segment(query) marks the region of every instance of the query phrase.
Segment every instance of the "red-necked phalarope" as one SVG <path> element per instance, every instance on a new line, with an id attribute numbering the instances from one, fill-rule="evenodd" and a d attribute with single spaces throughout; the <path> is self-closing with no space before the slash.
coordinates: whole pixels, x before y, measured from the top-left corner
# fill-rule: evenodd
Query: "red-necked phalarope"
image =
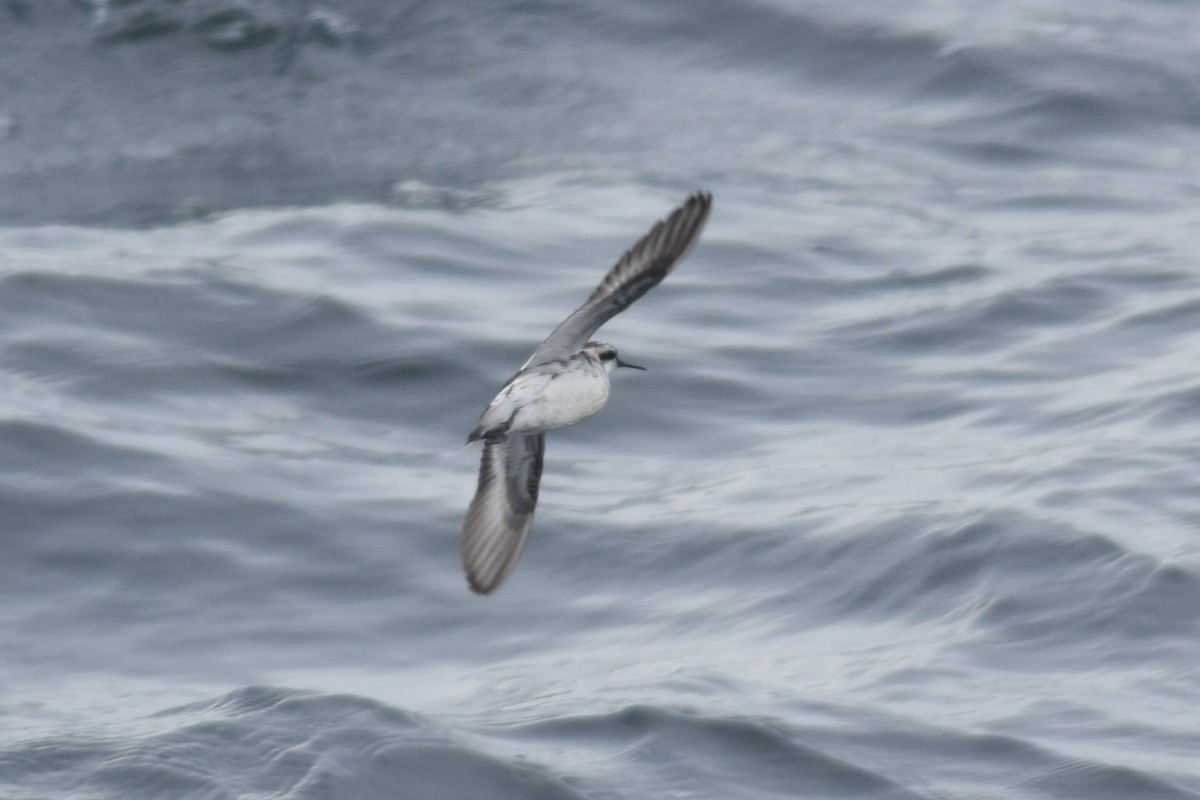
<path id="1" fill-rule="evenodd" d="M 643 368 L 621 361 L 612 345 L 588 340 L 603 325 L 663 280 L 694 244 L 706 222 L 713 201 L 710 193 L 695 193 L 626 252 L 587 299 L 554 330 L 489 404 L 466 441 L 484 440 L 477 490 L 466 514 L 461 537 L 461 557 L 471 589 L 484 595 L 494 590 L 514 568 L 523 549 L 535 509 L 542 469 L 545 431 L 571 426 L 596 413 L 607 402 L 610 372 L 619 367 Z"/>

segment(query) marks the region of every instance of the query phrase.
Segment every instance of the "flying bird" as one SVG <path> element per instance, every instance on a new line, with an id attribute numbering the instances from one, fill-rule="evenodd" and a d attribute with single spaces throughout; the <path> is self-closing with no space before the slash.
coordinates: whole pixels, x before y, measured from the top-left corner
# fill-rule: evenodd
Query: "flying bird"
<path id="1" fill-rule="evenodd" d="M 620 367 L 645 369 L 621 360 L 614 345 L 590 340 L 597 330 L 663 280 L 696 242 L 707 220 L 712 202 L 711 193 L 695 193 L 665 219 L 660 221 L 615 264 L 588 298 L 549 335 L 488 405 L 466 442 L 484 441 L 477 488 L 466 515 L 461 536 L 461 558 L 471 590 L 484 595 L 496 589 L 515 567 L 527 539 L 536 505 L 543 463 L 545 432 L 573 425 L 601 410 L 609 395 L 609 373 Z"/>

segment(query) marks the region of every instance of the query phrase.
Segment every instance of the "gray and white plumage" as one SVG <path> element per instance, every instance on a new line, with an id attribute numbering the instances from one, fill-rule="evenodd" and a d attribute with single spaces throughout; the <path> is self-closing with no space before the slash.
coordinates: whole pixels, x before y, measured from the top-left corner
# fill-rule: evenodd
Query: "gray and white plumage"
<path id="1" fill-rule="evenodd" d="M 713 201 L 709 193 L 696 193 L 653 228 L 620 258 L 588 298 L 554 330 L 493 399 L 468 437 L 468 443 L 482 438 L 484 445 L 477 488 L 462 529 L 461 556 L 471 589 L 484 595 L 494 590 L 513 569 L 522 552 L 532 522 L 542 470 L 545 431 L 573 425 L 597 412 L 607 402 L 610 372 L 619 367 L 636 367 L 621 361 L 612 345 L 588 340 L 597 330 L 664 279 L 700 237 Z"/>
<path id="2" fill-rule="evenodd" d="M 531 434 L 512 434 L 503 441 L 485 444 L 479 473 L 478 488 L 468 510 L 462 533 L 461 554 L 471 588 L 478 593 L 488 593 L 497 586 L 513 569 L 523 549 L 531 524 L 538 494 L 543 462 L 544 432 Z"/>

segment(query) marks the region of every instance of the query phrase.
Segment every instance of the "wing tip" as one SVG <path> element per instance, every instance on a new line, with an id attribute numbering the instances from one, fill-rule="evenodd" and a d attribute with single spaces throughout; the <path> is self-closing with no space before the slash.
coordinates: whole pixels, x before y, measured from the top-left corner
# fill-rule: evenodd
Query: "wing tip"
<path id="1" fill-rule="evenodd" d="M 482 596 L 489 595 L 501 585 L 512 570 L 520 553 L 520 543 L 516 553 L 489 554 L 485 557 L 476 547 L 467 545 L 467 539 L 470 535 L 467 529 L 464 529 L 464 539 L 461 549 L 461 561 L 468 586 L 473 593 Z"/>
<path id="2" fill-rule="evenodd" d="M 468 586 L 475 595 L 488 596 L 502 585 L 513 570 L 523 548 L 523 541 L 514 551 L 502 556 L 499 564 L 487 559 L 480 559 L 478 553 L 468 555 L 464 550 L 462 557 L 464 572 Z"/>
<path id="3" fill-rule="evenodd" d="M 604 294 L 611 277 L 624 267 L 638 259 L 662 259 L 659 269 L 661 273 L 656 283 L 672 270 L 687 254 L 698 240 L 705 226 L 712 207 L 713 194 L 704 190 L 698 190 L 689 195 L 685 201 L 670 212 L 665 218 L 658 220 L 648 233 L 624 254 L 610 273 L 591 295 L 589 301 Z"/>
<path id="4" fill-rule="evenodd" d="M 706 221 L 713 205 L 713 196 L 711 192 L 706 190 L 698 190 L 691 194 L 680 208 L 681 216 L 690 216 L 698 209 L 693 223 L 698 233 Z"/>
<path id="5" fill-rule="evenodd" d="M 701 208 L 705 214 L 711 209 L 713 201 L 713 194 L 707 190 L 697 190 L 688 195 L 685 201 L 679 208 L 680 211 L 684 211 L 697 208 Z"/>
<path id="6" fill-rule="evenodd" d="M 693 193 L 665 219 L 660 221 L 639 245 L 652 243 L 656 249 L 661 248 L 671 261 L 664 269 L 664 273 L 669 271 L 688 254 L 700 237 L 712 209 L 713 197 L 711 191 L 699 190 Z"/>
<path id="7" fill-rule="evenodd" d="M 466 577 L 469 588 L 475 595 L 485 596 L 489 594 L 499 586 L 501 580 L 493 579 L 492 581 L 486 582 L 468 569 L 466 572 Z"/>

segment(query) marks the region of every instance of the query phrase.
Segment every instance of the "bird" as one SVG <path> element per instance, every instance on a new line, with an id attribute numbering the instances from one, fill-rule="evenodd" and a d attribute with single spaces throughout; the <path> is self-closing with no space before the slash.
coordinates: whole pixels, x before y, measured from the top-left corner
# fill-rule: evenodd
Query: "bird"
<path id="1" fill-rule="evenodd" d="M 654 226 L 618 260 L 584 302 L 560 323 L 494 397 L 467 438 L 467 442 L 484 441 L 476 491 L 466 513 L 460 540 L 461 559 L 470 589 L 481 596 L 493 592 L 514 569 L 526 544 L 537 501 L 542 471 L 546 432 L 574 425 L 601 410 L 609 396 L 609 375 L 617 368 L 645 369 L 621 360 L 614 345 L 590 339 L 598 329 L 661 282 L 694 245 L 706 223 L 712 204 L 712 194 L 698 191 Z"/>

